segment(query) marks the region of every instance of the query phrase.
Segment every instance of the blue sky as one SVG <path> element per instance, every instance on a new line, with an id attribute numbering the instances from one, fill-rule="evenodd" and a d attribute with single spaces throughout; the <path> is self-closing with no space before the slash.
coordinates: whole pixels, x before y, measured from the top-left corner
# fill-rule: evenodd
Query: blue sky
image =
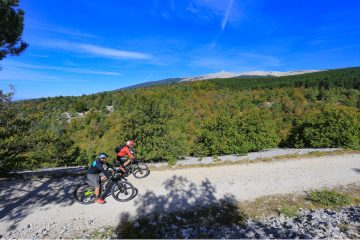
<path id="1" fill-rule="evenodd" d="M 19 57 L 9 56 L 0 62 L 0 88 L 7 91 L 9 83 L 16 87 L 15 99 L 23 99 L 53 96 L 69 96 L 87 94 L 116 89 L 144 82 L 173 77 L 185 77 L 222 71 L 237 72 L 258 70 L 275 71 L 326 69 L 360 66 L 360 0 L 266 0 L 114 0 L 102 1 L 78 0 L 74 1 L 54 0 L 23 0 L 19 2 L 25 11 L 25 26 L 23 39 L 29 43 L 29 48 Z"/>

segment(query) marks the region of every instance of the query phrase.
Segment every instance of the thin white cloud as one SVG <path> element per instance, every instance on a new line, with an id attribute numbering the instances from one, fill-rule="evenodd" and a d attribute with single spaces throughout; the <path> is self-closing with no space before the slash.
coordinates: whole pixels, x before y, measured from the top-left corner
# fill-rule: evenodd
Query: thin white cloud
<path id="1" fill-rule="evenodd" d="M 119 58 L 139 59 L 149 59 L 151 56 L 148 54 L 137 52 L 124 51 L 115 49 L 102 47 L 94 45 L 84 44 L 77 44 L 77 47 L 84 51 L 85 52 L 92 54 L 106 57 Z"/>
<path id="2" fill-rule="evenodd" d="M 228 23 L 230 15 L 232 11 L 233 5 L 234 0 L 229 0 L 229 2 L 227 6 L 227 8 L 221 23 L 221 28 L 219 32 L 213 40 L 206 46 L 210 51 L 216 48 L 218 40 L 219 40 L 223 33 Z"/>
<path id="3" fill-rule="evenodd" d="M 205 48 L 210 51 L 216 48 L 217 44 L 217 43 L 223 32 L 223 28 L 212 41 L 213 42 L 208 43 L 210 44 L 205 45 Z"/>
<path id="4" fill-rule="evenodd" d="M 170 5 L 170 9 L 173 11 L 177 10 L 176 9 L 176 8 L 174 0 L 170 0 L 169 3 Z"/>
<path id="5" fill-rule="evenodd" d="M 38 25 L 28 24 L 30 25 L 25 26 L 33 29 L 42 30 L 44 31 L 58 33 L 71 36 L 87 38 L 99 38 L 96 36 L 91 34 L 83 33 L 79 31 L 56 26 L 52 26 Z"/>
<path id="6" fill-rule="evenodd" d="M 42 58 L 47 58 L 50 56 L 38 54 L 30 54 L 30 56 Z"/>
<path id="7" fill-rule="evenodd" d="M 11 61 L 4 64 L 4 68 L 8 67 L 13 68 L 19 68 L 24 69 L 22 68 L 31 69 L 39 69 L 50 70 L 66 72 L 75 73 L 85 74 L 94 75 L 101 75 L 116 76 L 120 76 L 121 74 L 122 73 L 107 71 L 99 71 L 86 69 L 80 68 L 60 67 L 55 66 L 39 65 L 35 65 L 22 63 Z"/>
<path id="8" fill-rule="evenodd" d="M 222 30 L 224 30 L 227 24 L 232 8 L 234 0 L 230 0 L 228 6 L 224 17 L 221 25 Z"/>
<path id="9" fill-rule="evenodd" d="M 357 46 L 357 49 L 360 45 L 358 44 L 354 44 L 350 45 L 346 45 L 338 47 L 333 48 L 325 49 L 325 51 L 335 51 L 347 49 L 352 48 L 356 48 Z"/>
<path id="10" fill-rule="evenodd" d="M 243 16 L 243 11 L 241 11 L 240 6 L 245 4 L 243 3 L 236 2 L 233 0 L 222 1 L 216 0 L 190 0 L 186 8 L 186 11 L 191 14 L 192 18 L 196 17 L 198 19 L 207 22 L 211 22 L 213 23 L 219 21 L 221 18 L 221 25 L 224 29 L 228 22 L 235 23 L 239 22 L 239 21 Z"/>
<path id="11" fill-rule="evenodd" d="M 0 81 L 11 82 L 17 81 L 34 82 L 63 82 L 63 80 L 59 79 L 59 77 L 42 73 L 35 71 L 24 69 L 15 68 L 3 67 L 1 71 L 0 77 Z"/>
<path id="12" fill-rule="evenodd" d="M 316 40 L 308 41 L 307 44 L 310 45 L 320 45 L 331 41 L 327 39 L 318 39 Z"/>
<path id="13" fill-rule="evenodd" d="M 132 59 L 145 60 L 153 58 L 150 54 L 138 52 L 128 51 L 119 50 L 119 49 L 110 48 L 89 44 L 80 43 L 67 41 L 49 40 L 43 41 L 35 41 L 32 43 L 42 47 L 57 49 L 72 52 L 85 54 L 93 56 L 101 57 L 105 58 L 128 59 Z"/>
<path id="14" fill-rule="evenodd" d="M 18 68 L 14 67 L 4 67 L 1 72 L 0 77 L 0 84 L 3 83 L 9 84 L 18 83 L 26 84 L 39 83 L 65 83 L 70 84 L 76 82 L 87 82 L 90 80 L 88 79 L 83 79 L 75 77 L 64 77 L 56 75 L 52 75 L 47 73 L 36 71 L 29 69 Z"/>

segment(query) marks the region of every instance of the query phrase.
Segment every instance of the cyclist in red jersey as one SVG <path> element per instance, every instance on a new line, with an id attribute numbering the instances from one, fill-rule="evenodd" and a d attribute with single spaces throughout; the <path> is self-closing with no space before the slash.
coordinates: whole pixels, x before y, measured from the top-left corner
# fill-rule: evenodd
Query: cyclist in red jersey
<path id="1" fill-rule="evenodd" d="M 134 156 L 134 152 L 131 147 L 134 145 L 134 141 L 130 140 L 129 139 L 126 143 L 126 145 L 121 146 L 121 148 L 117 153 L 117 159 L 122 165 L 120 166 L 120 170 L 124 172 L 126 172 L 125 168 L 131 161 L 136 160 Z M 128 158 L 125 157 L 127 156 Z"/>

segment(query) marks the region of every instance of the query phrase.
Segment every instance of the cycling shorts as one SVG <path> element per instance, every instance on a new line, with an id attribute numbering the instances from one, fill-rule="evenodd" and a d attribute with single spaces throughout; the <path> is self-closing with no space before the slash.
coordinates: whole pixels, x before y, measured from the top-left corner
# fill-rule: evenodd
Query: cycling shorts
<path id="1" fill-rule="evenodd" d="M 117 159 L 120 163 L 122 166 L 128 159 L 125 157 L 123 157 L 117 156 Z"/>
<path id="2" fill-rule="evenodd" d="M 100 187 L 100 181 L 99 176 L 104 176 L 104 174 L 102 173 L 98 174 L 87 174 L 87 178 L 90 184 L 95 187 L 95 188 Z"/>

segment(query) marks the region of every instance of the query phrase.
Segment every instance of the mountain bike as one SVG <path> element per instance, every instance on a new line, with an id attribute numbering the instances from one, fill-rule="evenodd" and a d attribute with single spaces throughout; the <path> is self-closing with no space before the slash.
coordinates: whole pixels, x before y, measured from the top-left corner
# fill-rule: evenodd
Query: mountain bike
<path id="1" fill-rule="evenodd" d="M 114 174 L 111 178 L 104 181 L 100 183 L 100 189 L 101 195 L 105 196 L 105 195 L 111 187 L 111 194 L 115 200 L 121 202 L 130 201 L 136 196 L 137 192 L 136 188 L 122 176 L 119 174 Z M 95 188 L 87 180 L 79 185 L 75 188 L 73 195 L 74 200 L 79 203 L 86 205 L 91 204 L 95 202 Z"/>
<path id="2" fill-rule="evenodd" d="M 150 170 L 146 163 L 145 163 L 141 160 L 133 160 L 126 166 L 125 167 L 126 172 L 124 173 L 121 171 L 119 167 L 112 168 L 110 169 L 116 172 L 116 173 L 120 173 L 122 176 L 127 177 L 131 174 L 136 178 L 143 178 L 147 177 L 150 173 Z"/>

